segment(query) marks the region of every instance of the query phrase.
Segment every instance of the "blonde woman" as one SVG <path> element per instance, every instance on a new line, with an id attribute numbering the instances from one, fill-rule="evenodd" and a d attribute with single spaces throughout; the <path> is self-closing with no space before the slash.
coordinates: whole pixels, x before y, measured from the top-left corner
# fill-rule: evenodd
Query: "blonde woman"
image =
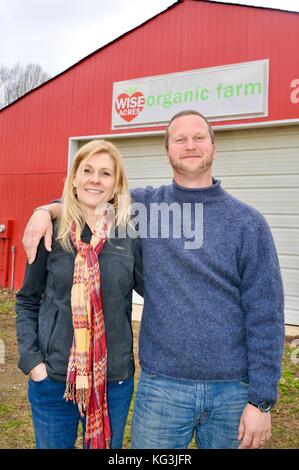
<path id="1" fill-rule="evenodd" d="M 133 343 L 131 321 L 132 295 L 133 288 L 142 295 L 143 285 L 142 272 L 141 243 L 129 221 L 130 197 L 122 159 L 117 149 L 108 141 L 98 140 L 87 144 L 78 150 L 64 186 L 62 215 L 54 224 L 53 247 L 50 253 L 45 249 L 43 241 L 39 245 L 36 262 L 27 265 L 23 288 L 17 293 L 17 332 L 20 356 L 19 367 L 25 374 L 29 374 L 28 394 L 31 407 L 37 448 L 74 448 L 77 436 L 79 420 L 83 423 L 85 448 L 121 448 L 125 425 L 133 391 L 134 360 L 132 347 Z"/>

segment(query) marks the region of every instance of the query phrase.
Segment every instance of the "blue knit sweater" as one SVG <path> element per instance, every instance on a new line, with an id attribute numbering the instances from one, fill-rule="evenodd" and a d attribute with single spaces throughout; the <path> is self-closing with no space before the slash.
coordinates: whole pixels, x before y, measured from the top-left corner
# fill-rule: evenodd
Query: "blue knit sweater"
<path id="1" fill-rule="evenodd" d="M 151 373 L 180 379 L 204 381 L 244 380 L 249 382 L 249 399 L 255 402 L 266 400 L 274 403 L 277 398 L 277 386 L 280 375 L 284 336 L 284 320 L 283 289 L 278 259 L 269 227 L 262 214 L 228 194 L 221 186 L 220 181 L 213 180 L 213 184 L 210 188 L 196 189 L 184 188 L 175 183 L 157 188 L 148 187 L 131 191 L 134 201 L 144 203 L 149 211 L 150 203 L 199 203 L 203 203 L 203 245 L 196 249 L 185 249 L 184 238 L 143 238 L 144 274 L 144 308 L 141 325 L 139 351 L 141 367 Z"/>

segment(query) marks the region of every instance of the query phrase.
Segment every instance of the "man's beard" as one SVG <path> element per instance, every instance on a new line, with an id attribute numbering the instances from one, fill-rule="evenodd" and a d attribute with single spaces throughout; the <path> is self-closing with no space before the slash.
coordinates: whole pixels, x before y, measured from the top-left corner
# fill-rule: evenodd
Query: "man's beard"
<path id="1" fill-rule="evenodd" d="M 212 166 L 213 161 L 213 157 L 212 155 L 208 155 L 199 160 L 198 158 L 199 161 L 197 165 L 192 168 L 188 164 L 188 163 L 183 160 L 181 160 L 174 162 L 170 156 L 169 160 L 170 164 L 174 170 L 178 172 L 178 173 L 189 174 L 199 173 L 200 174 L 204 172 Z"/>

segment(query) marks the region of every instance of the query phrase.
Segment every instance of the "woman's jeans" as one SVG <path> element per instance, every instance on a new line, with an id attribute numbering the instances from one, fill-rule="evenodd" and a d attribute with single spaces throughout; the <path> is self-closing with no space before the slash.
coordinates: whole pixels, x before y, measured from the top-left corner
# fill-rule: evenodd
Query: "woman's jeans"
<path id="1" fill-rule="evenodd" d="M 241 414 L 248 401 L 248 384 L 241 381 L 227 381 L 201 382 L 171 379 L 147 373 L 141 372 L 135 403 L 132 426 L 132 448 L 137 449 L 147 448 L 152 449 L 182 449 L 187 448 L 195 433 L 197 448 L 213 449 L 239 448 L 238 431 Z"/>
<path id="2" fill-rule="evenodd" d="M 74 448 L 77 437 L 79 421 L 83 423 L 83 431 L 85 428 L 85 418 L 81 418 L 78 410 L 78 406 L 71 401 L 66 402 L 63 397 L 66 383 L 55 381 L 48 377 L 42 381 L 36 382 L 29 379 L 28 390 L 28 395 L 31 406 L 36 442 L 36 448 L 42 449 L 61 449 Z M 108 382 L 107 390 L 109 413 L 112 437 L 111 442 L 111 448 L 121 448 L 126 422 L 134 387 L 134 380 L 131 378 L 122 382 Z"/>

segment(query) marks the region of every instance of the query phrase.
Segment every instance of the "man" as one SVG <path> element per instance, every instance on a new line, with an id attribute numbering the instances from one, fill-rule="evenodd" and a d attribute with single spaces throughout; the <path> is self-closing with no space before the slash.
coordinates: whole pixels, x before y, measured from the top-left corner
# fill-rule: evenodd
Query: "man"
<path id="1" fill-rule="evenodd" d="M 213 131 L 204 117 L 196 111 L 185 111 L 175 115 L 167 126 L 165 143 L 167 155 L 173 170 L 173 183 L 168 186 L 132 190 L 133 200 L 145 205 L 150 223 L 151 204 L 178 204 L 183 214 L 186 204 L 192 205 L 192 226 L 198 227 L 196 218 L 202 213 L 202 241 L 199 247 L 187 249 L 185 239 L 173 236 L 175 217 L 170 218 L 170 238 L 146 236 L 143 240 L 144 272 L 144 310 L 141 324 L 139 349 L 141 372 L 136 398 L 132 427 L 132 448 L 187 448 L 194 433 L 198 448 L 258 448 L 271 437 L 271 421 L 270 408 L 276 403 L 284 339 L 283 290 L 278 260 L 270 230 L 263 216 L 254 209 L 237 200 L 222 189 L 220 182 L 212 178 L 212 163 L 216 156 Z M 40 230 L 33 229 L 41 218 L 42 211 L 38 211 L 32 218 L 25 235 L 24 247 L 34 246 L 44 233 L 48 224 L 39 222 Z M 195 211 L 198 205 L 202 208 L 202 212 Z M 43 211 L 44 220 L 48 217 L 47 212 Z"/>

